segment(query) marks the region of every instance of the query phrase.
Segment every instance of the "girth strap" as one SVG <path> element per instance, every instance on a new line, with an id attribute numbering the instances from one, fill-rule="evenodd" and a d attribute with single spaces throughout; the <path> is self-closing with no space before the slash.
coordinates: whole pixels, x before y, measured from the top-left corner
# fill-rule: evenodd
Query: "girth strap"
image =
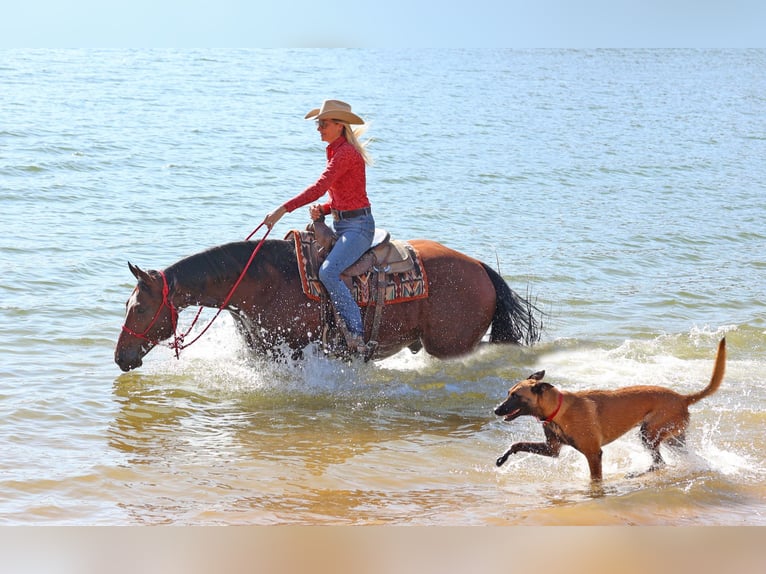
<path id="1" fill-rule="evenodd" d="M 370 343 L 374 343 L 377 344 L 382 316 L 383 310 L 385 306 L 386 276 L 385 270 L 379 267 L 376 267 L 376 274 L 377 286 L 374 307 L 374 313 L 372 327 L 370 335 Z"/>

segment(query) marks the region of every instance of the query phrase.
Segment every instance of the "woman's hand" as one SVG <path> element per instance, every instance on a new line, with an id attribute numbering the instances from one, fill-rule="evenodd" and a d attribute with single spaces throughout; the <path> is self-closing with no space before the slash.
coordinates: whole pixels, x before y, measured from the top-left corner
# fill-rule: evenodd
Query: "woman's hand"
<path id="1" fill-rule="evenodd" d="M 277 223 L 286 212 L 285 206 L 281 206 L 275 210 L 267 215 L 263 221 L 263 222 L 270 230 Z"/>
<path id="2" fill-rule="evenodd" d="M 310 214 L 311 221 L 319 221 L 324 219 L 324 214 L 320 205 L 316 204 L 311 206 L 309 210 Z"/>

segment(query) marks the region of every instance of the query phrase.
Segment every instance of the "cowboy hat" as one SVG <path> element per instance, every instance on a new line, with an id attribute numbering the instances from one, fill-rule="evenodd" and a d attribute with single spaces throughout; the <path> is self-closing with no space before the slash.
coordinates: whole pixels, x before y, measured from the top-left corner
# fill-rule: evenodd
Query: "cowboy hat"
<path id="1" fill-rule="evenodd" d="M 322 104 L 321 108 L 313 109 L 305 115 L 305 119 L 314 119 L 318 120 L 325 119 L 333 119 L 342 121 L 351 124 L 365 124 L 364 120 L 355 114 L 351 112 L 351 106 L 345 102 L 338 100 L 325 100 Z"/>

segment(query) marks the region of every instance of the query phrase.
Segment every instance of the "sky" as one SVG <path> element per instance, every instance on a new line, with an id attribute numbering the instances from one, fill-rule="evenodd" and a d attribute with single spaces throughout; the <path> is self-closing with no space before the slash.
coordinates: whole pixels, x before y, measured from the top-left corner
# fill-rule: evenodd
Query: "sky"
<path id="1" fill-rule="evenodd" d="M 427 48 L 461 47 L 492 48 L 700 47 L 766 47 L 766 3 L 762 0 L 376 0 L 198 0 L 3 0 L 0 9 L 0 48 L 205 48 L 312 47 L 394 47 Z"/>

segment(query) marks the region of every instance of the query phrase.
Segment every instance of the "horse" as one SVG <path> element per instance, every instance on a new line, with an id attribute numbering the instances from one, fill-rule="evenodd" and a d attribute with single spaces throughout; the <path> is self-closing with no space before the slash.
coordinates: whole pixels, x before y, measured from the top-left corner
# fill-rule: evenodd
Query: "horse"
<path id="1" fill-rule="evenodd" d="M 260 241 L 238 241 L 214 247 L 185 258 L 161 271 L 142 269 L 128 261 L 128 267 L 138 282 L 126 303 L 125 321 L 115 347 L 114 360 L 121 370 L 126 372 L 141 366 L 145 355 L 159 343 L 175 336 L 177 352 L 179 339 L 176 330 L 180 310 L 192 306 L 216 308 L 230 313 L 239 332 L 253 351 L 261 355 L 278 354 L 287 345 L 292 357 L 299 359 L 307 345 L 322 340 L 322 305 L 307 297 L 302 288 L 295 247 L 292 241 L 265 238 Z M 491 343 L 532 344 L 539 339 L 541 326 L 535 306 L 514 292 L 500 275 L 485 263 L 431 240 L 414 239 L 408 241 L 421 258 L 428 284 L 428 297 L 385 306 L 379 321 L 377 344 L 370 359 L 379 360 L 395 354 L 406 347 L 415 353 L 421 349 L 440 360 L 466 355 L 475 350 L 489 329 Z M 366 321 L 366 340 L 370 334 L 370 323 Z"/>

